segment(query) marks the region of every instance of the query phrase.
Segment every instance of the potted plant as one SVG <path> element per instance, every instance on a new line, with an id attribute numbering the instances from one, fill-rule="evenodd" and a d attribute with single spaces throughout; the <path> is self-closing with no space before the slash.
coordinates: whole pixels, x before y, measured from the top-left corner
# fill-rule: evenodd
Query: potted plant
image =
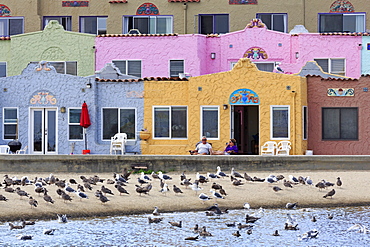
<path id="1" fill-rule="evenodd" d="M 140 139 L 145 141 L 149 139 L 151 134 L 149 133 L 147 129 L 142 129 L 139 133 Z"/>

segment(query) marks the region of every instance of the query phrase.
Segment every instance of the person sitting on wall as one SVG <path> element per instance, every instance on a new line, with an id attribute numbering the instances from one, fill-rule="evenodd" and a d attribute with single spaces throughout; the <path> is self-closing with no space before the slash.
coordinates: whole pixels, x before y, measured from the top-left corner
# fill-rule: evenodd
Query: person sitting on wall
<path id="1" fill-rule="evenodd" d="M 215 155 L 233 155 L 238 153 L 238 148 L 236 144 L 236 140 L 234 139 L 230 139 L 230 140 L 226 145 L 225 149 L 222 151 L 216 151 L 212 153 Z"/>
<path id="2" fill-rule="evenodd" d="M 206 137 L 202 137 L 201 142 L 196 145 L 196 149 L 195 150 L 191 150 L 189 151 L 191 155 L 211 155 L 213 153 L 211 144 L 207 142 L 207 138 Z"/>

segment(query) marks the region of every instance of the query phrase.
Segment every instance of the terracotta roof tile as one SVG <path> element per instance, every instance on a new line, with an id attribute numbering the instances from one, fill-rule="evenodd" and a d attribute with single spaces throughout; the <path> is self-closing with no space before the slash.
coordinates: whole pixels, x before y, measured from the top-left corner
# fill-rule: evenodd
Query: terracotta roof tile
<path id="1" fill-rule="evenodd" d="M 128 3 L 128 1 L 127 0 L 124 0 L 120 1 L 109 1 L 109 3 Z"/>
<path id="2" fill-rule="evenodd" d="M 0 40 L 11 40 L 10 36 L 0 36 Z"/>
<path id="3" fill-rule="evenodd" d="M 168 0 L 168 2 L 185 2 L 183 3 L 190 2 L 200 2 L 200 0 Z"/>
<path id="4" fill-rule="evenodd" d="M 370 36 L 370 33 L 364 32 L 330 32 L 328 33 L 320 33 L 320 35 L 327 36 L 337 35 L 344 36 Z"/>
<path id="5" fill-rule="evenodd" d="M 206 38 L 207 37 L 211 37 L 210 38 L 216 37 L 220 37 L 220 35 L 218 34 L 207 34 Z"/>
<path id="6" fill-rule="evenodd" d="M 105 79 L 95 78 L 95 81 L 104 82 L 132 82 L 149 81 L 188 81 L 188 78 L 182 78 L 182 79 L 178 77 L 144 77 L 146 78 L 132 79 Z"/>
<path id="7" fill-rule="evenodd" d="M 178 34 L 176 33 L 172 34 L 106 34 L 96 36 L 98 37 L 155 37 L 172 36 L 178 36 Z"/>

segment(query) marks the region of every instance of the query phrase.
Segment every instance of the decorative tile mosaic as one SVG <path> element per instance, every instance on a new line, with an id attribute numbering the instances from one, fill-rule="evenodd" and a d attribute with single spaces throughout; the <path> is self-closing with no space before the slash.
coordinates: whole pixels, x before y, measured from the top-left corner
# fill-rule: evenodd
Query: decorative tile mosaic
<path id="1" fill-rule="evenodd" d="M 10 17 L 11 15 L 11 13 L 10 8 L 3 4 L 0 4 L 0 17 Z"/>
<path id="2" fill-rule="evenodd" d="M 229 4 L 258 4 L 258 1 L 256 0 L 229 0 Z"/>
<path id="3" fill-rule="evenodd" d="M 137 10 L 136 15 L 159 15 L 159 11 L 157 7 L 154 4 L 150 3 L 145 3 L 141 5 L 140 5 L 138 9 Z"/>
<path id="4" fill-rule="evenodd" d="M 57 103 L 57 99 L 52 95 L 48 92 L 37 92 L 37 94 L 33 95 L 31 99 L 30 98 L 30 103 L 33 104 L 43 104 L 41 105 L 50 104 L 55 105 Z"/>
<path id="5" fill-rule="evenodd" d="M 259 103 L 259 98 L 257 94 L 252 90 L 248 89 L 237 89 L 239 90 L 235 90 L 230 96 L 229 100 L 229 104 L 234 105 L 258 105 Z"/>
<path id="6" fill-rule="evenodd" d="M 268 57 L 268 56 L 264 49 L 263 49 L 259 47 L 251 47 L 244 53 L 243 57 L 245 58 L 249 58 L 254 60 L 261 59 L 267 59 Z"/>
<path id="7" fill-rule="evenodd" d="M 327 96 L 354 96 L 354 88 L 329 88 L 327 92 Z"/>
<path id="8" fill-rule="evenodd" d="M 264 22 L 263 24 L 262 21 L 259 19 L 253 19 L 250 21 L 251 22 L 247 24 L 246 28 L 264 28 L 265 26 Z"/>
<path id="9" fill-rule="evenodd" d="M 88 7 L 89 5 L 89 1 L 62 1 L 62 7 Z"/>
<path id="10" fill-rule="evenodd" d="M 330 12 L 354 12 L 354 7 L 351 2 L 344 0 L 336 0 L 338 1 L 334 1 L 330 7 Z"/>

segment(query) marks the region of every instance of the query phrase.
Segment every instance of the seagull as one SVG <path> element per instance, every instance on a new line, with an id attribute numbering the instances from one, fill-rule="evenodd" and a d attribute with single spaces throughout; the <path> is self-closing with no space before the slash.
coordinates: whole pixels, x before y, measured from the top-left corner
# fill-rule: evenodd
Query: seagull
<path id="1" fill-rule="evenodd" d="M 340 178 L 341 177 L 337 177 L 337 182 L 336 183 L 338 187 L 342 186 L 342 182 Z"/>
<path id="2" fill-rule="evenodd" d="M 154 210 L 152 214 L 155 216 L 161 215 L 160 214 L 158 211 L 158 207 L 156 206 L 155 205 Z"/>
<path id="3" fill-rule="evenodd" d="M 222 212 L 218 206 L 218 205 L 216 202 L 215 204 L 211 206 L 208 208 L 206 209 L 213 212 L 214 214 L 212 215 L 207 215 L 210 216 L 215 216 L 213 215 L 215 214 L 219 215 L 223 213 Z"/>
<path id="4" fill-rule="evenodd" d="M 179 188 L 175 185 L 173 185 L 173 190 L 176 194 L 179 193 L 183 193 L 180 188 Z"/>
<path id="5" fill-rule="evenodd" d="M 222 195 L 214 190 L 211 189 L 210 191 L 215 199 L 217 200 L 218 199 L 225 199 Z"/>
<path id="6" fill-rule="evenodd" d="M 30 235 L 17 235 L 17 238 L 20 240 L 32 240 L 32 237 L 34 236 Z"/>
<path id="7" fill-rule="evenodd" d="M 191 184 L 190 179 L 184 179 L 180 184 L 184 186 L 185 186 L 186 189 L 189 185 L 192 185 L 192 182 Z"/>
<path id="8" fill-rule="evenodd" d="M 211 200 L 211 198 L 205 194 L 203 193 L 202 192 L 199 196 L 199 199 L 203 201 L 201 202 L 204 203 L 206 201 Z"/>
<path id="9" fill-rule="evenodd" d="M 297 223 L 295 219 L 295 218 L 292 217 L 290 213 L 287 213 L 287 216 L 288 218 L 286 222 L 288 225 L 296 225 Z"/>
<path id="10" fill-rule="evenodd" d="M 153 171 L 151 174 L 151 176 L 155 179 L 160 179 L 160 177 Z"/>
<path id="11" fill-rule="evenodd" d="M 59 224 L 60 223 L 67 223 L 68 221 L 66 214 L 60 215 L 62 214 L 57 214 Z"/>
<path id="12" fill-rule="evenodd" d="M 148 217 L 148 220 L 149 224 L 152 223 L 158 223 L 162 221 L 164 219 L 162 218 L 154 218 Z"/>
<path id="13" fill-rule="evenodd" d="M 44 193 L 43 199 L 47 202 L 50 202 L 52 205 L 54 202 L 55 201 L 51 198 L 52 197 L 48 195 L 46 190 Z"/>
<path id="14" fill-rule="evenodd" d="M 74 193 L 80 198 L 80 202 L 82 199 L 88 199 L 88 198 L 87 194 L 84 193 L 79 190 Z"/>
<path id="15" fill-rule="evenodd" d="M 211 188 L 215 190 L 219 190 L 223 188 L 222 187 L 221 185 L 214 182 L 211 187 Z"/>
<path id="16" fill-rule="evenodd" d="M 115 187 L 118 191 L 120 194 L 121 196 L 122 193 L 129 194 L 129 192 L 124 188 L 120 185 L 116 184 Z"/>
<path id="17" fill-rule="evenodd" d="M 186 240 L 194 240 L 195 241 L 199 239 L 199 235 L 195 236 L 197 237 L 188 237 L 184 239 Z"/>
<path id="18" fill-rule="evenodd" d="M 327 193 L 327 194 L 322 197 L 325 198 L 326 198 L 330 196 L 332 199 L 332 197 L 335 193 L 335 191 L 333 188 L 332 190 Z"/>
<path id="19" fill-rule="evenodd" d="M 217 170 L 216 175 L 220 177 L 228 177 L 228 175 L 227 175 L 223 172 L 221 170 L 220 166 L 217 166 Z"/>
<path id="20" fill-rule="evenodd" d="M 140 185 L 147 184 L 148 182 L 140 178 L 137 178 L 138 182 Z"/>
<path id="21" fill-rule="evenodd" d="M 347 229 L 347 231 L 358 230 L 359 233 L 362 233 L 367 234 L 365 233 L 370 232 L 370 230 L 366 229 L 368 228 L 362 224 L 358 223 L 356 224 L 355 224 Z"/>
<path id="22" fill-rule="evenodd" d="M 316 238 L 319 233 L 316 229 L 312 230 L 311 230 L 303 234 L 302 234 L 300 238 L 298 238 L 299 241 L 303 241 L 302 240 L 306 241 L 312 238 Z"/>
<path id="23" fill-rule="evenodd" d="M 298 225 L 299 224 L 297 224 L 293 226 L 294 225 L 290 225 L 287 223 L 285 223 L 285 230 L 299 230 Z"/>
<path id="24" fill-rule="evenodd" d="M 76 190 L 69 186 L 67 182 L 65 189 L 66 192 L 75 193 L 76 191 Z"/>
<path id="25" fill-rule="evenodd" d="M 182 221 L 176 222 L 169 221 L 168 223 L 172 225 L 172 226 L 176 226 L 177 227 L 182 228 Z"/>
<path id="26" fill-rule="evenodd" d="M 203 189 L 204 188 L 198 187 L 200 186 L 196 183 L 194 183 L 190 185 L 191 189 L 196 192 L 197 195 L 197 192 Z"/>
<path id="27" fill-rule="evenodd" d="M 208 171 L 207 176 L 208 177 L 212 179 L 220 178 L 220 177 L 212 173 L 209 173 Z"/>
<path id="28" fill-rule="evenodd" d="M 245 204 L 244 202 L 243 208 L 249 210 L 250 209 L 250 205 L 247 201 Z"/>
<path id="29" fill-rule="evenodd" d="M 4 196 L 0 194 L 0 201 L 8 201 L 8 199 Z"/>
<path id="30" fill-rule="evenodd" d="M 232 233 L 233 236 L 240 237 L 241 235 L 239 231 L 234 232 L 236 233 Z"/>
<path id="31" fill-rule="evenodd" d="M 305 178 L 305 181 L 307 185 L 313 185 L 313 181 L 312 180 L 309 176 Z"/>
<path id="32" fill-rule="evenodd" d="M 165 194 L 169 191 L 168 186 L 165 182 L 163 187 L 159 192 L 165 193 L 163 194 L 167 195 Z"/>
<path id="33" fill-rule="evenodd" d="M 280 73 L 284 73 L 285 72 L 281 69 L 280 65 L 281 63 L 280 62 L 276 62 L 275 66 L 275 70 Z"/>
<path id="34" fill-rule="evenodd" d="M 159 178 L 166 180 L 171 180 L 173 179 L 169 176 L 162 173 L 162 171 L 159 171 L 158 174 Z"/>
<path id="35" fill-rule="evenodd" d="M 284 186 L 289 188 L 293 188 L 292 183 L 290 181 L 286 181 L 284 178 L 283 184 Z"/>
<path id="36" fill-rule="evenodd" d="M 231 175 L 235 177 L 243 178 L 243 176 L 239 173 L 234 170 L 234 168 L 232 168 L 231 171 Z"/>
<path id="37" fill-rule="evenodd" d="M 273 191 L 277 192 L 283 189 L 279 188 L 281 187 L 275 186 L 273 187 Z"/>
<path id="38" fill-rule="evenodd" d="M 102 185 L 101 190 L 104 194 L 109 194 L 114 195 L 110 189 L 105 187 L 106 186 Z"/>
<path id="39" fill-rule="evenodd" d="M 251 216 L 247 214 L 246 215 L 246 223 L 253 223 L 259 219 L 261 218 L 259 217 L 257 217 Z"/>
<path id="40" fill-rule="evenodd" d="M 297 206 L 298 202 L 294 202 L 296 203 L 287 203 L 286 206 L 287 209 L 295 209 Z"/>
<path id="41" fill-rule="evenodd" d="M 48 235 L 54 235 L 54 231 L 57 229 L 44 229 L 43 234 Z"/>
<path id="42" fill-rule="evenodd" d="M 295 177 L 293 175 L 289 175 L 289 180 L 294 183 L 299 183 L 299 180 Z"/>
<path id="43" fill-rule="evenodd" d="M 101 194 L 99 198 L 99 199 L 102 203 L 106 203 L 106 202 L 110 201 L 107 197 L 102 194 Z"/>
<path id="44" fill-rule="evenodd" d="M 271 174 L 267 177 L 266 177 L 265 181 L 271 184 L 272 183 L 274 183 L 278 181 L 277 177 L 274 175 Z"/>
<path id="45" fill-rule="evenodd" d="M 31 205 L 31 209 L 33 207 L 37 207 L 38 205 L 37 199 L 36 201 L 31 195 L 29 198 L 29 204 Z"/>

